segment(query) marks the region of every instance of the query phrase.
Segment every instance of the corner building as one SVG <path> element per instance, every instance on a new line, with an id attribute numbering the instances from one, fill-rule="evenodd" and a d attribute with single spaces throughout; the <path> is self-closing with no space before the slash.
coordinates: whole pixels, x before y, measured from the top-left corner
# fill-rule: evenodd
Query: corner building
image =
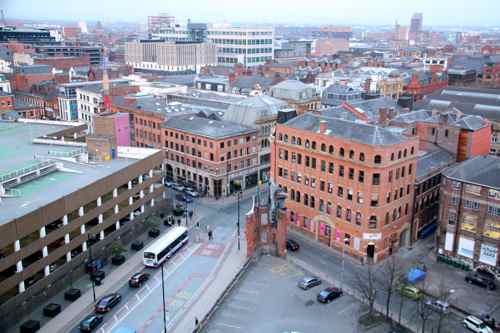
<path id="1" fill-rule="evenodd" d="M 412 186 L 415 180 L 416 158 L 418 147 L 417 137 L 409 137 L 385 128 L 306 113 L 277 126 L 273 152 L 271 174 L 273 179 L 288 195 L 285 206 L 289 215 L 291 227 L 329 246 L 340 249 L 345 245 L 344 252 L 365 262 L 376 262 L 390 255 L 409 241 L 412 199 L 413 195 Z"/>

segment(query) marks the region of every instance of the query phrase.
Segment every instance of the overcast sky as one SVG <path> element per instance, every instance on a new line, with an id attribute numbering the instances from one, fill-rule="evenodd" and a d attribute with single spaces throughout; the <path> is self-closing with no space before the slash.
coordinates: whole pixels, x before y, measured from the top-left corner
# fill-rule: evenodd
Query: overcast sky
<path id="1" fill-rule="evenodd" d="M 413 12 L 424 12 L 424 25 L 500 25 L 500 0 L 0 0 L 0 8 L 5 10 L 7 18 L 38 19 L 87 20 L 146 22 L 146 15 L 153 15 L 160 11 L 168 11 L 177 17 L 182 24 L 188 16 L 195 21 L 214 22 L 250 22 L 300 24 L 393 24 L 395 20 L 407 25 Z"/>

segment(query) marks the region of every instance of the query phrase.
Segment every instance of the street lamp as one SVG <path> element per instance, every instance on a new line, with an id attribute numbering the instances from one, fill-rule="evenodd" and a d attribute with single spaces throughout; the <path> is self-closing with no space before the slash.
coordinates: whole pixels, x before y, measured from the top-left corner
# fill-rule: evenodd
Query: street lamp
<path id="1" fill-rule="evenodd" d="M 164 277 L 164 260 L 161 265 L 161 278 L 162 292 L 163 310 L 163 315 L 164 333 L 168 332 L 167 331 L 166 320 L 166 311 L 165 296 Z"/>
<path id="2" fill-rule="evenodd" d="M 240 200 L 242 196 L 242 192 L 241 190 L 237 192 L 237 207 L 238 211 L 237 215 L 237 243 L 238 249 L 239 251 L 241 247 L 240 242 Z"/>
<path id="3" fill-rule="evenodd" d="M 349 246 L 349 238 L 344 238 L 342 248 L 342 262 L 341 267 L 342 265 L 341 272 L 341 276 L 340 281 L 341 279 L 341 284 L 340 288 L 343 289 L 343 283 L 344 285 L 343 279 L 345 267 L 345 247 L 346 245 Z"/>
<path id="4" fill-rule="evenodd" d="M 91 264 L 93 260 L 92 255 L 92 245 L 90 241 L 92 235 L 88 234 L 88 239 L 87 241 L 89 253 L 89 261 Z M 95 304 L 96 301 L 95 284 L 95 282 L 92 276 L 89 278 L 91 279 L 93 295 L 93 300 Z"/>

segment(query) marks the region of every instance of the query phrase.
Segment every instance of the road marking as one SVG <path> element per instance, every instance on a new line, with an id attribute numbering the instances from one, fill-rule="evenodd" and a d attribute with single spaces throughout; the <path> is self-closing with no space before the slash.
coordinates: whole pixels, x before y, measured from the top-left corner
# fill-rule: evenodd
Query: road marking
<path id="1" fill-rule="evenodd" d="M 241 327 L 240 326 L 230 325 L 232 324 L 220 323 L 216 323 L 213 325 L 217 325 L 236 329 L 241 329 Z"/>
<path id="2" fill-rule="evenodd" d="M 228 308 L 232 308 L 237 310 L 246 311 L 252 312 L 255 308 L 252 306 L 242 306 L 234 304 L 229 303 L 226 305 Z"/>
<path id="3" fill-rule="evenodd" d="M 122 318 L 121 318 L 111 325 L 111 328 L 106 332 L 111 332 L 120 322 L 122 320 L 133 312 L 139 305 L 143 303 L 146 299 L 160 284 L 160 283 L 158 283 L 149 290 L 146 290 L 146 292 L 142 299 L 139 298 L 137 294 L 136 295 L 136 296 L 139 300 L 139 302 L 135 303 L 130 309 L 128 313 Z M 172 266 L 173 271 L 175 271 L 201 246 L 200 244 L 196 244 L 191 248 L 189 250 L 189 256 L 186 256 L 185 260 L 182 261 L 178 263 L 173 267 Z M 170 275 L 171 274 L 168 274 L 164 276 L 166 281 Z M 161 272 L 157 272 L 155 276 L 155 280 L 160 273 Z M 161 282 L 161 278 L 160 281 Z"/>

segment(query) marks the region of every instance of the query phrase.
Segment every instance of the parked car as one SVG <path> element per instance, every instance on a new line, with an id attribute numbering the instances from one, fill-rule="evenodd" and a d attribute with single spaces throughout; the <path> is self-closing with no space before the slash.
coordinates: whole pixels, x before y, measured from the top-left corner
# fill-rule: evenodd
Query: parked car
<path id="1" fill-rule="evenodd" d="M 32 333 L 40 330 L 40 322 L 36 320 L 29 320 L 25 322 L 20 326 L 20 333 Z"/>
<path id="2" fill-rule="evenodd" d="M 474 316 L 471 315 L 464 318 L 463 323 L 464 327 L 474 332 L 479 333 L 493 333 L 493 330 L 489 327 L 481 320 L 478 318 Z"/>
<path id="3" fill-rule="evenodd" d="M 122 264 L 126 261 L 126 257 L 124 255 L 118 254 L 120 255 L 114 255 L 111 259 L 112 264 L 116 266 L 118 266 Z"/>
<path id="4" fill-rule="evenodd" d="M 85 269 L 87 273 L 91 273 L 101 269 L 104 265 L 104 263 L 102 260 L 96 259 L 92 259 L 94 260 L 87 261 L 85 264 Z"/>
<path id="5" fill-rule="evenodd" d="M 481 267 L 478 267 L 475 271 L 475 272 L 492 280 L 494 280 L 496 279 L 495 275 L 486 269 Z"/>
<path id="6" fill-rule="evenodd" d="M 475 272 L 471 272 L 465 277 L 465 281 L 470 284 L 474 284 L 478 286 L 492 290 L 496 289 L 496 285 L 494 281 L 485 275 Z"/>
<path id="7" fill-rule="evenodd" d="M 179 184 L 176 184 L 172 185 L 172 187 L 174 190 L 182 192 L 184 190 L 184 186 Z"/>
<path id="8" fill-rule="evenodd" d="M 431 309 L 437 312 L 443 313 L 447 313 L 449 310 L 449 305 L 447 302 L 440 300 L 433 300 L 429 299 L 425 301 L 425 305 L 429 307 Z"/>
<path id="9" fill-rule="evenodd" d="M 342 296 L 343 292 L 338 288 L 333 287 L 329 287 L 321 291 L 317 296 L 317 298 L 318 302 L 323 303 L 328 303 Z"/>
<path id="10" fill-rule="evenodd" d="M 56 303 L 50 303 L 43 308 L 43 315 L 49 317 L 53 318 L 54 317 L 61 312 L 61 305 Z"/>
<path id="11" fill-rule="evenodd" d="M 421 299 L 423 296 L 422 292 L 416 287 L 415 287 L 411 285 L 403 285 L 405 286 L 401 287 L 400 292 L 402 295 L 406 297 L 416 301 Z"/>
<path id="12" fill-rule="evenodd" d="M 190 189 L 186 190 L 185 188 L 184 193 L 193 198 L 196 198 L 200 196 L 200 195 L 197 191 L 193 189 Z"/>
<path id="13" fill-rule="evenodd" d="M 98 302 L 95 307 L 95 311 L 98 313 L 104 313 L 108 312 L 121 301 L 122 296 L 118 293 L 112 293 L 101 298 Z"/>
<path id="14" fill-rule="evenodd" d="M 103 317 L 95 314 L 91 314 L 84 318 L 80 323 L 80 331 L 85 332 L 90 332 L 96 328 L 103 321 Z"/>
<path id="15" fill-rule="evenodd" d="M 144 246 L 144 245 L 143 241 L 135 240 L 137 241 L 132 242 L 131 247 L 131 249 L 137 251 L 141 250 Z"/>
<path id="16" fill-rule="evenodd" d="M 148 233 L 149 237 L 154 238 L 158 237 L 160 234 L 161 233 L 159 229 L 155 228 L 153 228 L 148 231 Z"/>
<path id="17" fill-rule="evenodd" d="M 150 274 L 145 272 L 138 272 L 140 273 L 135 273 L 129 280 L 129 286 L 133 288 L 137 288 L 142 286 L 142 284 L 148 280 L 150 276 Z"/>
<path id="18" fill-rule="evenodd" d="M 81 296 L 81 292 L 80 289 L 74 288 L 69 288 L 64 294 L 64 299 L 72 302 L 79 298 Z"/>
<path id="19" fill-rule="evenodd" d="M 323 282 L 318 277 L 310 276 L 304 276 L 298 283 L 298 287 L 304 290 L 307 290 L 316 286 L 320 285 Z"/>
<path id="20" fill-rule="evenodd" d="M 286 242 L 286 249 L 290 251 L 298 251 L 300 247 L 298 243 L 298 242 L 295 241 L 291 239 L 287 239 Z"/>
<path id="21" fill-rule="evenodd" d="M 175 185 L 177 184 L 175 182 L 166 180 L 164 184 L 166 187 L 170 187 L 169 188 L 174 186 Z"/>

